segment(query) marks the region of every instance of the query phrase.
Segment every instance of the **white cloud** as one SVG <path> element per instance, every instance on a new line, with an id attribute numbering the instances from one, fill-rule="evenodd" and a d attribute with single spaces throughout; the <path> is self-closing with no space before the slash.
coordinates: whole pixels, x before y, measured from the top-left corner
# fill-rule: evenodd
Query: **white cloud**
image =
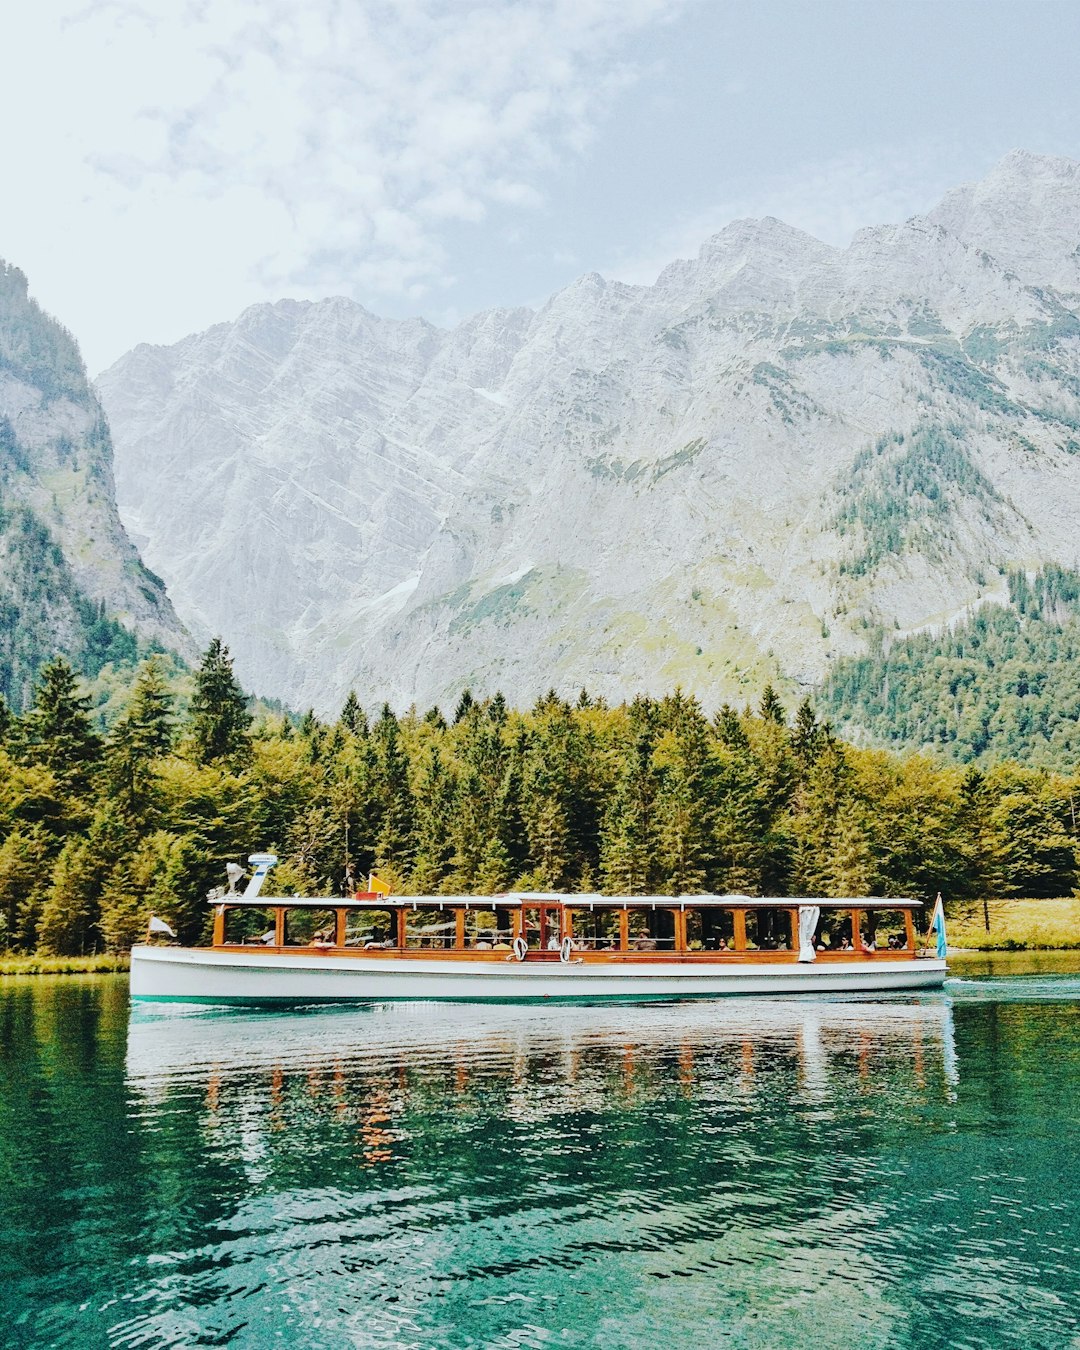
<path id="1" fill-rule="evenodd" d="M 36 0 L 8 18 L 0 66 L 0 117 L 8 130 L 0 147 L 0 254 L 26 269 L 35 292 L 83 338 L 92 367 L 139 339 L 169 340 L 257 300 L 280 294 L 422 295 L 446 282 L 445 226 L 480 221 L 492 210 L 532 210 L 543 202 L 544 178 L 561 159 L 587 148 L 598 119 L 635 71 L 617 60 L 621 43 L 645 27 L 673 16 L 688 0 L 305 0 Z"/>

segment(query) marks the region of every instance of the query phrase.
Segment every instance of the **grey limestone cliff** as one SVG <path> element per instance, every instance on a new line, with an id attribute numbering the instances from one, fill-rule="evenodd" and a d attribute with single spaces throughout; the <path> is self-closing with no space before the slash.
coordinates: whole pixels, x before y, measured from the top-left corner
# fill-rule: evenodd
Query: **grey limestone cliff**
<path id="1" fill-rule="evenodd" d="M 40 663 L 59 652 L 68 655 L 86 674 L 95 674 L 106 661 L 131 661 L 137 656 L 139 638 L 184 651 L 190 644 L 167 598 L 163 582 L 143 566 L 119 519 L 115 499 L 110 433 L 101 407 L 90 385 L 74 339 L 30 299 L 25 276 L 16 268 L 0 262 L 0 691 L 17 706 L 25 705 Z"/>
<path id="2" fill-rule="evenodd" d="M 872 636 L 942 625 L 1003 592 L 1006 567 L 1080 563 L 1080 165 L 1016 152 L 980 184 L 955 191 L 925 217 L 860 231 L 847 249 L 834 248 L 774 220 L 738 221 L 644 287 L 584 276 L 539 309 L 485 312 L 446 332 L 421 321 L 382 321 L 348 300 L 265 305 L 170 347 L 137 347 L 98 380 L 115 434 L 120 511 L 187 622 L 203 633 L 223 632 L 248 686 L 326 711 L 350 689 L 400 705 L 450 699 L 463 684 L 525 700 L 551 685 L 617 696 L 681 684 L 713 701 L 752 695 L 768 677 L 812 687 L 838 655 L 862 651 Z"/>

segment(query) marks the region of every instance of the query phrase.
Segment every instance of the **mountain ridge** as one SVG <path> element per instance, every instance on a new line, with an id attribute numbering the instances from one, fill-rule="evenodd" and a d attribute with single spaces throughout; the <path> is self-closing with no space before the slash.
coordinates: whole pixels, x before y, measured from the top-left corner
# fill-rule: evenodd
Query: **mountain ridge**
<path id="1" fill-rule="evenodd" d="M 923 217 L 862 230 L 841 250 L 774 220 L 734 222 L 644 287 L 586 274 L 534 310 L 488 310 L 447 331 L 420 320 L 383 320 L 345 299 L 263 305 L 168 348 L 137 347 L 98 379 L 115 433 L 120 511 L 195 630 L 225 634 L 247 686 L 328 711 L 354 686 L 369 700 L 444 702 L 465 684 L 524 700 L 553 684 L 617 696 L 681 684 L 715 701 L 746 696 L 770 677 L 794 689 L 820 685 L 834 660 L 866 651 L 867 632 L 939 624 L 977 603 L 1001 568 L 1080 563 L 1072 518 L 1080 490 L 1080 335 L 1069 248 L 1080 249 L 1080 165 L 1013 153 L 979 184 L 957 189 Z M 1005 246 L 1032 222 L 1031 183 L 1048 218 L 1038 241 Z"/>

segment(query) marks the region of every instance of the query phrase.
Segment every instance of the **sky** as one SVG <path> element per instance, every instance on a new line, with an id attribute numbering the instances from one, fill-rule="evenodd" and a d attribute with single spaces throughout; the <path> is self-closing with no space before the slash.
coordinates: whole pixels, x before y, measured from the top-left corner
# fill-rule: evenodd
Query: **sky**
<path id="1" fill-rule="evenodd" d="M 1071 0 L 390 0 L 31 0 L 6 15 L 0 75 L 0 257 L 24 269 L 37 300 L 74 332 L 95 375 L 139 342 L 169 343 L 267 300 L 347 295 L 379 314 L 452 324 L 488 306 L 536 305 L 586 271 L 644 283 L 735 218 L 771 214 L 840 245 L 860 226 L 899 220 L 929 208 L 949 187 L 979 178 L 1012 147 L 1080 158 L 1080 5 Z"/>

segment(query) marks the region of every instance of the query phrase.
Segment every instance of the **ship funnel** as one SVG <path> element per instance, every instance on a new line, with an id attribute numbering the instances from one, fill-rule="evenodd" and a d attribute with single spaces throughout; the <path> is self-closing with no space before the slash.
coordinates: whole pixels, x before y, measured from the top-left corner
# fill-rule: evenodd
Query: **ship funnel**
<path id="1" fill-rule="evenodd" d="M 254 899 L 259 895 L 264 881 L 269 871 L 278 861 L 277 856 L 269 853 L 253 853 L 248 860 L 249 864 L 253 869 L 251 878 L 244 892 L 244 899 Z"/>

